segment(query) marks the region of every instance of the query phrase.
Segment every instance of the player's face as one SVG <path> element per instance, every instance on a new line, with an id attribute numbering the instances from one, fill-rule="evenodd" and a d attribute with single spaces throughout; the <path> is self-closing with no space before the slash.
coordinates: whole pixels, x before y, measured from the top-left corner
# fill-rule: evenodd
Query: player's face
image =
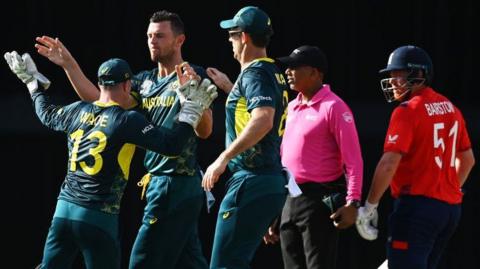
<path id="1" fill-rule="evenodd" d="M 286 69 L 285 73 L 287 77 L 287 82 L 292 90 L 300 92 L 304 92 L 312 87 L 314 80 L 314 75 L 315 69 L 309 66 L 302 66 L 298 67 L 290 67 Z"/>
<path id="2" fill-rule="evenodd" d="M 407 86 L 409 85 L 408 80 L 408 76 L 409 72 L 405 70 L 398 70 L 396 71 L 391 71 L 390 74 L 389 84 L 392 86 L 393 90 L 393 95 L 396 101 L 397 100 L 401 100 L 407 90 Z"/>
<path id="3" fill-rule="evenodd" d="M 177 37 L 172 30 L 171 25 L 169 21 L 163 21 L 161 22 L 154 22 L 150 23 L 147 31 L 148 45 L 152 62 L 153 61 L 163 63 L 168 62 L 172 59 L 177 50 L 181 50 L 177 42 Z"/>
<path id="4" fill-rule="evenodd" d="M 243 32 L 239 29 L 231 29 L 233 30 L 229 30 L 228 35 L 229 33 L 229 40 L 232 44 L 233 53 L 234 58 L 238 61 L 240 61 L 241 57 L 241 53 L 243 49 L 242 38 L 242 34 Z"/>

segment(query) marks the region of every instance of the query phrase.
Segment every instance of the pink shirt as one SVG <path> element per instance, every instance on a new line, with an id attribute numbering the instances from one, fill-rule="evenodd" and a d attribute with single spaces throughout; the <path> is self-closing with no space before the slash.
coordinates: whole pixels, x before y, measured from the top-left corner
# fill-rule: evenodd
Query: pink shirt
<path id="1" fill-rule="evenodd" d="M 332 92 L 329 85 L 325 84 L 307 104 L 302 104 L 302 93 L 298 94 L 297 98 L 289 102 L 285 133 L 283 137 L 281 150 L 282 158 L 282 164 L 290 170 L 298 184 L 309 182 L 317 182 L 321 183 L 333 181 L 345 173 L 347 181 L 347 201 L 361 199 L 363 172 L 363 162 L 358 137 L 352 112 L 345 102 Z"/>

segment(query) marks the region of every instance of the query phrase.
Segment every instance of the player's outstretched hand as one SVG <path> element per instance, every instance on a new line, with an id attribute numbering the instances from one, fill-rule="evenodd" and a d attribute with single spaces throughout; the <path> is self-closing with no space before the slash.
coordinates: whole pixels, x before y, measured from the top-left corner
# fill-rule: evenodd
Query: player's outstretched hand
<path id="1" fill-rule="evenodd" d="M 50 61 L 63 68 L 67 68 L 68 66 L 73 64 L 75 61 L 73 57 L 68 50 L 58 38 L 53 38 L 48 36 L 36 37 L 37 44 L 35 44 L 35 49 L 36 47 L 38 53 L 43 56 L 49 59 Z"/>
<path id="2" fill-rule="evenodd" d="M 233 87 L 233 83 L 230 80 L 226 74 L 213 67 L 210 67 L 206 69 L 206 71 L 207 75 L 211 78 L 216 85 L 227 94 L 231 91 Z"/>

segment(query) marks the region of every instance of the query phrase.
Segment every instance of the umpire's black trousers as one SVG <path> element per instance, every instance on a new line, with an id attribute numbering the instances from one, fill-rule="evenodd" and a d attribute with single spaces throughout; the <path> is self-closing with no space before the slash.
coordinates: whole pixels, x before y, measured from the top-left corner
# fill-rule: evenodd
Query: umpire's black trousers
<path id="1" fill-rule="evenodd" d="M 336 264 L 337 246 L 339 232 L 334 226 L 330 217 L 332 211 L 322 200 L 325 196 L 338 191 L 345 192 L 345 188 L 343 184 L 339 186 L 334 184 L 333 189 L 331 184 L 307 183 L 299 185 L 303 194 L 296 198 L 288 197 L 282 212 L 280 227 L 280 232 L 282 255 L 285 269 L 334 269 Z"/>

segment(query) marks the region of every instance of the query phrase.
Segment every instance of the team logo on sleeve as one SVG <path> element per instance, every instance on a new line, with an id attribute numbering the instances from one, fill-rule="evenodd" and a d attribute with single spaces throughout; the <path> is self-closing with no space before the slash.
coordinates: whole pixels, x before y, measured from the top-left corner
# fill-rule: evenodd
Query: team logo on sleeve
<path id="1" fill-rule="evenodd" d="M 145 134 L 151 130 L 155 128 L 154 127 L 152 124 L 150 124 L 148 125 L 142 129 L 142 133 Z"/>
<path id="2" fill-rule="evenodd" d="M 153 84 L 153 81 L 146 79 L 148 80 L 143 81 L 143 82 L 140 87 L 140 94 L 144 95 L 148 94 Z"/>
<path id="3" fill-rule="evenodd" d="M 354 122 L 353 121 L 353 115 L 349 112 L 344 112 L 342 115 L 345 122 L 350 123 Z"/>
<path id="4" fill-rule="evenodd" d="M 396 144 L 397 140 L 399 136 L 398 134 L 394 135 L 388 135 L 388 144 Z"/>

